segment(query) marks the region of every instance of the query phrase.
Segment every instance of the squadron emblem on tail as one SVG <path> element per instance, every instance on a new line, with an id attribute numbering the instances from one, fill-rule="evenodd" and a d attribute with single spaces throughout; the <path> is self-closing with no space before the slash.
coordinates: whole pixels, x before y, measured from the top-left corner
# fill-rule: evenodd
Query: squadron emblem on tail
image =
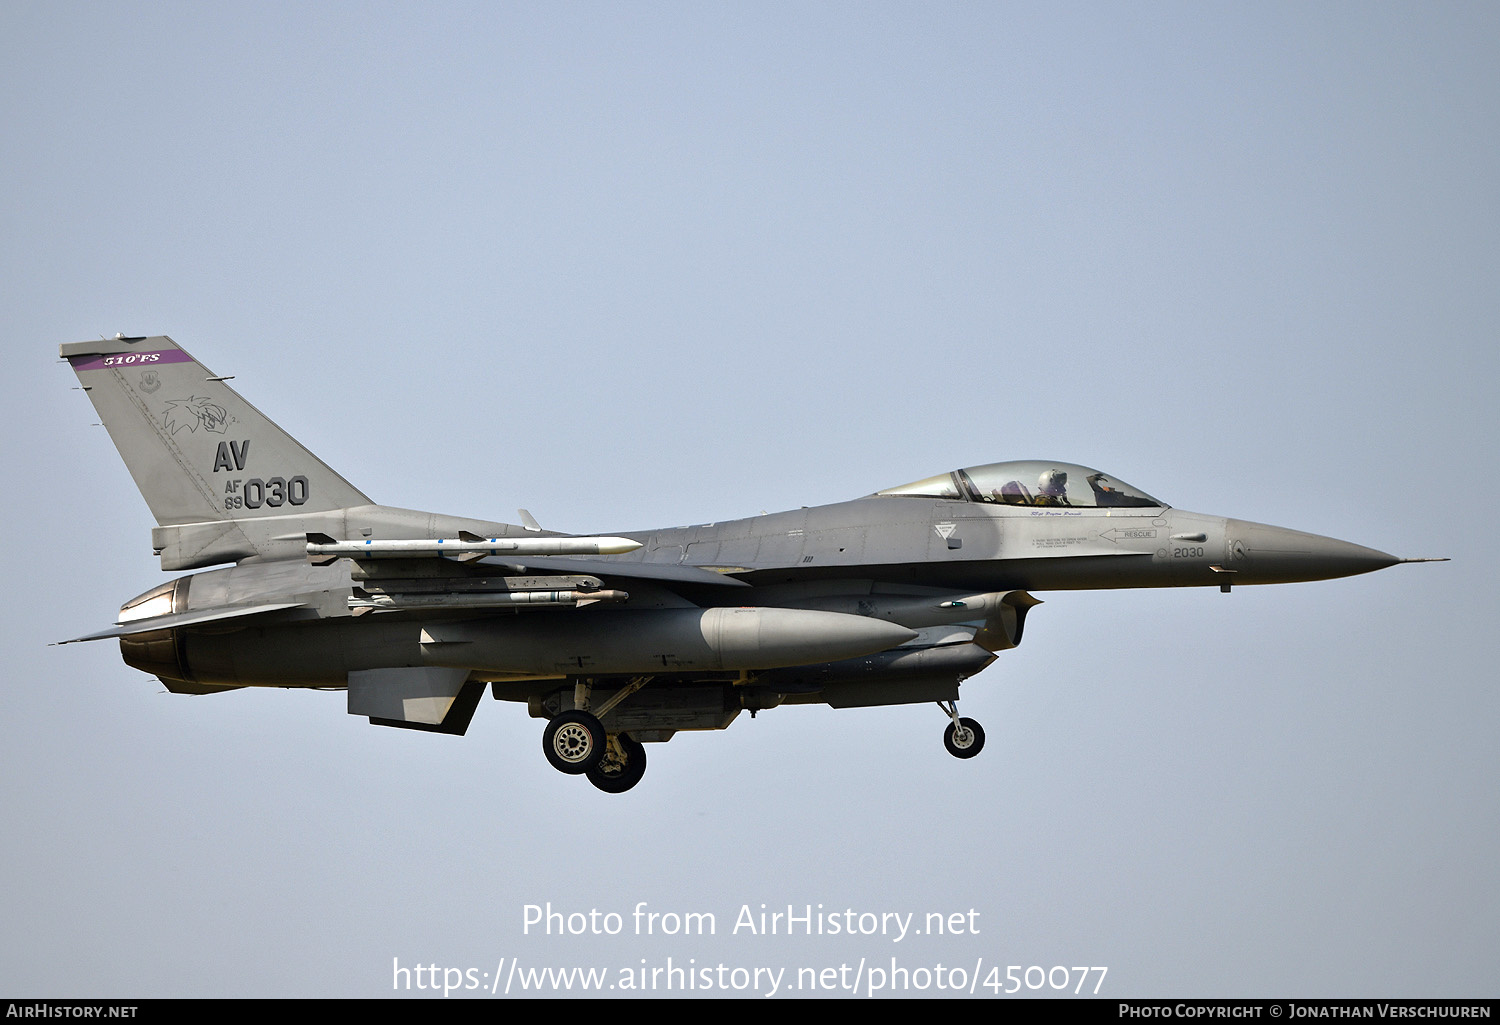
<path id="1" fill-rule="evenodd" d="M 184 427 L 194 433 L 201 426 L 205 431 L 223 433 L 228 425 L 234 421 L 223 407 L 213 402 L 207 397 L 194 396 L 186 399 L 169 400 L 162 413 L 164 426 L 174 435 Z"/>

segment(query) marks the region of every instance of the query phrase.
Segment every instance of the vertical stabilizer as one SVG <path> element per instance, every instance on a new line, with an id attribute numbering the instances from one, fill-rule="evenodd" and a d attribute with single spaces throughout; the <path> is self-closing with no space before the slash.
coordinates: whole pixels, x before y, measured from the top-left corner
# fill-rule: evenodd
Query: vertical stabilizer
<path id="1" fill-rule="evenodd" d="M 72 366 L 160 526 L 318 513 L 368 504 L 370 500 L 167 337 L 118 338 L 62 345 L 59 352 Z"/>

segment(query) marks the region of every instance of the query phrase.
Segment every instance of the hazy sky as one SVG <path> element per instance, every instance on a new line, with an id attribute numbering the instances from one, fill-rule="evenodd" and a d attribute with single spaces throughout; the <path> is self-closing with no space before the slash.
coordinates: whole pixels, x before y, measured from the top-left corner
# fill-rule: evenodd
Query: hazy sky
<path id="1" fill-rule="evenodd" d="M 759 996 L 778 965 L 786 996 L 803 968 L 921 969 L 1003 984 L 1008 965 L 1107 967 L 1100 996 L 1497 996 L 1497 887 L 1496 538 L 1500 287 L 1500 10 L 1489 4 L 404 4 L 0 3 L 0 307 L 5 315 L 0 507 L 6 527 L 0 813 L 0 992 L 14 996 L 383 996 L 414 965 L 496 974 L 521 969 L 712 967 Z M 1021 647 L 963 686 L 960 710 L 985 724 L 987 749 L 965 763 L 945 754 L 937 708 L 783 708 L 654 747 L 644 783 L 616 798 L 550 769 L 540 753 L 541 721 L 487 698 L 465 739 L 376 728 L 345 713 L 342 694 L 277 690 L 182 698 L 121 663 L 114 643 L 47 647 L 111 623 L 120 602 L 165 579 L 150 551 L 151 518 L 56 346 L 113 333 L 170 335 L 372 497 L 383 504 L 509 521 L 523 505 L 551 529 L 614 531 L 703 522 L 846 499 L 967 464 L 1036 457 L 1094 465 L 1178 507 L 1325 533 L 1401 555 L 1455 559 L 1338 581 L 1263 589 L 1042 594 Z M 962 914 L 962 935 L 752 935 L 735 921 L 760 907 L 877 915 Z M 538 935 L 526 907 L 622 915 L 619 935 Z M 652 912 L 715 916 L 715 936 L 636 936 L 637 904 Z"/>

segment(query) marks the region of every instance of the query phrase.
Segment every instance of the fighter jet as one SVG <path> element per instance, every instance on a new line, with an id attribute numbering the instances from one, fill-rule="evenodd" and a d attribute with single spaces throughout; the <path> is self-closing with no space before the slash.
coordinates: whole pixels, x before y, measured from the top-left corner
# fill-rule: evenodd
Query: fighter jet
<path id="1" fill-rule="evenodd" d="M 627 791 L 643 778 L 647 745 L 669 741 L 678 731 L 726 729 L 740 713 L 811 702 L 838 708 L 934 702 L 948 720 L 943 743 L 955 758 L 973 758 L 985 743 L 981 726 L 958 713 L 959 686 L 1019 643 L 1038 590 L 1206 586 L 1220 588 L 1344 577 L 1411 561 L 1343 541 L 1261 524 L 1180 511 L 1109 474 L 1059 461 L 1013 461 L 961 468 L 844 502 L 698 526 L 580 536 L 545 530 L 523 509 L 516 525 L 376 505 L 168 337 L 118 337 L 61 346 L 156 519 L 151 541 L 164 571 L 192 571 L 125 601 L 113 626 L 73 640 L 119 639 L 123 660 L 180 694 L 207 694 L 254 686 L 344 689 L 348 712 L 382 726 L 464 735 L 485 690 L 545 721 L 541 747 L 552 766 L 613 794 Z"/>

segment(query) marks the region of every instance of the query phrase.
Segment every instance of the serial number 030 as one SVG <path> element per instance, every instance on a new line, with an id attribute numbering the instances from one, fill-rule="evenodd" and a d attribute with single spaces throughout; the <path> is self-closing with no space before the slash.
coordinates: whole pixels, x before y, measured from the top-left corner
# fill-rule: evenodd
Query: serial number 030
<path id="1" fill-rule="evenodd" d="M 265 480 L 254 478 L 244 481 L 241 493 L 225 497 L 225 508 L 229 510 L 244 508 L 257 509 L 263 506 L 275 508 L 287 504 L 299 507 L 309 499 L 309 482 L 305 476 L 299 475 L 288 479 L 276 477 Z"/>

